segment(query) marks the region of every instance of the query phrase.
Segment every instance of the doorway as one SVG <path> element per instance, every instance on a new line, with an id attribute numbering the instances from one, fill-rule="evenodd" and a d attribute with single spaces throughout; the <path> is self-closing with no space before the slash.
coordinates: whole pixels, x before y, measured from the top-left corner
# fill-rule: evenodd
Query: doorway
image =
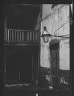
<path id="1" fill-rule="evenodd" d="M 20 84 L 18 83 L 27 84 L 34 84 L 37 79 L 38 65 L 38 53 L 39 49 L 37 48 L 40 46 L 34 46 L 36 47 L 32 46 L 17 46 L 17 47 L 15 46 L 11 47 L 13 46 L 9 46 L 5 48 L 4 63 L 5 68 L 4 69 L 4 80 L 6 84 Z"/>
<path id="2" fill-rule="evenodd" d="M 51 69 L 52 79 L 52 83 L 55 89 L 56 88 L 58 87 L 59 75 L 58 77 L 59 65 L 59 43 L 58 42 L 50 45 L 50 50 L 51 64 Z"/>
<path id="3" fill-rule="evenodd" d="M 32 56 L 29 54 L 27 54 L 19 52 L 20 53 L 17 53 L 10 55 L 9 56 L 6 63 L 6 78 L 8 79 L 6 79 L 8 83 L 21 83 L 19 82 L 27 83 L 31 83 L 32 81 Z"/>

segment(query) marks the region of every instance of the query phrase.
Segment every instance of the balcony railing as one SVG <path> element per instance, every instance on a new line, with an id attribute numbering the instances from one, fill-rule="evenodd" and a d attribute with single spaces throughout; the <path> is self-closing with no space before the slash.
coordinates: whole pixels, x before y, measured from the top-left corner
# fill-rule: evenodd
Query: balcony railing
<path id="1" fill-rule="evenodd" d="M 21 30 L 11 29 L 8 29 L 4 30 L 4 41 L 7 42 L 35 42 L 39 41 L 39 32 L 36 30 Z"/>

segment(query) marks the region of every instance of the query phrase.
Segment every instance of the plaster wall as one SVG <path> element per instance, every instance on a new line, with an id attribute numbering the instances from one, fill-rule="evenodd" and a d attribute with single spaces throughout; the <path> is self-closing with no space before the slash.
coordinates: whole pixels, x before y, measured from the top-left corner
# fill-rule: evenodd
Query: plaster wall
<path id="1" fill-rule="evenodd" d="M 69 35 L 70 33 L 70 32 L 69 17 L 68 19 L 69 15 L 69 5 L 67 4 L 59 4 L 53 8 L 51 8 L 52 4 L 43 4 L 42 7 L 42 15 L 41 30 L 41 35 L 44 30 L 43 29 L 44 26 L 46 26 L 48 32 L 53 35 L 59 35 L 57 36 L 62 35 Z M 69 38 L 67 39 L 65 39 L 65 38 L 60 41 L 60 39 L 61 38 L 57 38 L 60 42 L 59 47 L 59 68 L 63 70 L 69 70 L 70 68 L 70 64 L 69 60 L 70 62 L 70 56 L 69 58 L 70 54 L 69 42 Z M 40 63 L 41 67 L 46 67 L 50 68 L 50 54 L 49 45 L 50 47 L 49 43 L 50 41 L 51 42 L 52 39 L 53 39 L 57 39 L 53 37 L 53 38 L 50 38 L 49 42 L 47 44 L 46 45 L 41 37 L 41 40 L 40 45 L 41 43 L 40 50 L 41 50 L 40 53 L 41 57 L 40 55 Z M 65 43 L 68 42 L 67 44 Z"/>
<path id="2" fill-rule="evenodd" d="M 67 40 L 62 40 L 61 39 L 60 44 L 59 57 L 60 57 L 59 64 L 59 69 L 64 70 L 70 70 L 70 50 L 69 39 L 65 39 Z"/>
<path id="3" fill-rule="evenodd" d="M 50 55 L 49 46 L 47 45 L 42 45 L 41 48 L 41 57 L 40 55 L 41 59 L 40 57 L 40 63 L 41 67 L 45 67 L 50 68 Z"/>
<path id="4" fill-rule="evenodd" d="M 42 19 L 44 19 L 44 18 L 52 13 L 51 6 L 52 8 L 52 4 L 42 4 Z"/>
<path id="5" fill-rule="evenodd" d="M 69 35 L 70 34 L 69 31 L 70 33 L 69 29 L 70 31 L 69 18 L 69 5 L 66 4 L 65 6 L 61 7 L 58 11 L 59 24 L 58 25 L 60 29 L 59 30 L 59 34 L 57 35 Z"/>

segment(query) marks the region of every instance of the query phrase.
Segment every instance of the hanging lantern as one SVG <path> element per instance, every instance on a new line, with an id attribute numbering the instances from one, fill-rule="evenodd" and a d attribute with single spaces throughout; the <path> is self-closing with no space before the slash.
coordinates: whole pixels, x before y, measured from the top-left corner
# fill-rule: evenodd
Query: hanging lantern
<path id="1" fill-rule="evenodd" d="M 44 30 L 41 36 L 43 39 L 44 43 L 48 43 L 49 39 L 49 36 L 53 36 L 50 34 L 49 33 L 46 28 L 46 26 L 44 26 Z"/>
<path id="2" fill-rule="evenodd" d="M 50 36 L 51 37 L 55 37 L 64 38 L 70 38 L 70 37 L 62 35 L 60 36 L 56 36 L 54 33 L 54 36 L 49 33 L 46 28 L 46 26 L 44 26 L 44 30 L 41 36 L 43 39 L 44 43 L 48 43 L 49 41 Z"/>

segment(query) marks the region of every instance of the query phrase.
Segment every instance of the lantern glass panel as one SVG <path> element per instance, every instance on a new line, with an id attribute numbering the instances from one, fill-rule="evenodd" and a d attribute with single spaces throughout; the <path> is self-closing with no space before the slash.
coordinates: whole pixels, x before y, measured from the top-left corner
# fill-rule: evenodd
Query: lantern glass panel
<path id="1" fill-rule="evenodd" d="M 49 40 L 49 36 L 43 36 L 43 40 L 46 44 Z"/>

